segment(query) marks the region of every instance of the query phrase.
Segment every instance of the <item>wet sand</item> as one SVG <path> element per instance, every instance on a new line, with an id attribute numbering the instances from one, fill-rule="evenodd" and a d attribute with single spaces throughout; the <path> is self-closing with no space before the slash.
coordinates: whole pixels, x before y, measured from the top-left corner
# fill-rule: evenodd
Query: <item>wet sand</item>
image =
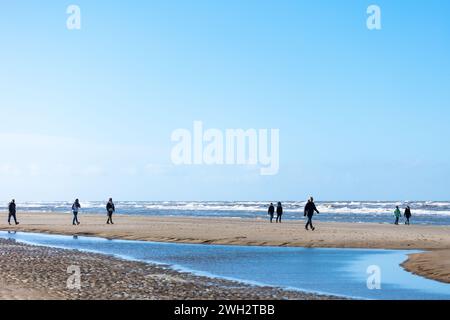
<path id="1" fill-rule="evenodd" d="M 410 255 L 408 260 L 404 263 L 402 265 L 405 269 L 415 274 L 446 283 L 450 283 L 450 250 L 434 250 L 426 253 Z"/>
<path id="2" fill-rule="evenodd" d="M 23 244 L 10 240 L 0 239 L 0 300 L 6 299 L 15 300 L 41 300 L 46 299 L 57 300 L 64 299 L 87 300 L 163 300 L 167 299 L 182 300 L 203 299 L 248 300 L 270 300 L 277 299 L 302 300 L 333 299 L 331 297 L 284 290 L 268 287 L 256 287 L 236 282 L 197 276 L 187 273 L 178 272 L 165 267 L 137 262 L 127 261 L 103 255 Z M 73 286 L 74 282 L 69 280 L 73 273 L 68 273 L 68 266 L 75 266 L 79 268 L 80 274 L 80 288 L 68 287 L 67 282 Z"/>
<path id="3" fill-rule="evenodd" d="M 281 224 L 271 224 L 264 220 L 252 219 L 203 218 L 155 217 L 115 215 L 115 225 L 106 225 L 106 217 L 102 215 L 79 215 L 81 225 L 75 226 L 71 225 L 71 214 L 49 213 L 32 213 L 22 214 L 18 213 L 18 217 L 21 224 L 17 226 L 9 226 L 3 220 L 0 224 L 0 230 L 16 230 L 60 234 L 96 236 L 108 238 L 113 238 L 167 242 L 177 242 L 207 244 L 252 245 L 351 248 L 414 249 L 428 250 L 426 252 L 414 255 L 403 265 L 407 270 L 419 275 L 444 282 L 450 283 L 450 226 L 393 225 L 366 223 L 327 223 L 316 220 L 316 231 L 305 231 L 303 221 L 286 221 Z"/>

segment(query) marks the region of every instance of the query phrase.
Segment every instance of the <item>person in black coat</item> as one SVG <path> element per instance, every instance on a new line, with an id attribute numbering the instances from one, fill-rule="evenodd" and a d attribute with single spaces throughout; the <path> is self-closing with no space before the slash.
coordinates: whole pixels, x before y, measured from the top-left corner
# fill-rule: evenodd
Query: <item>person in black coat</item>
<path id="1" fill-rule="evenodd" d="M 273 203 L 271 203 L 268 210 L 268 214 L 270 218 L 270 223 L 274 222 L 273 221 L 274 214 L 275 210 Z"/>
<path id="2" fill-rule="evenodd" d="M 15 199 L 11 199 L 13 200 L 9 203 L 8 208 L 9 213 L 8 218 L 8 224 L 11 225 L 10 221 L 12 217 L 13 218 L 16 225 L 20 224 L 19 223 L 16 218 L 16 208 Z"/>
<path id="3" fill-rule="evenodd" d="M 410 220 L 412 213 L 411 215 L 411 210 L 409 206 L 407 206 L 404 213 L 404 217 L 406 218 L 405 225 L 410 225 Z"/>
<path id="4" fill-rule="evenodd" d="M 73 219 L 72 224 L 75 225 L 79 225 L 80 223 L 78 219 L 78 214 L 79 210 L 81 207 L 80 202 L 79 204 L 79 199 L 76 199 L 72 206 Z"/>
<path id="5" fill-rule="evenodd" d="M 276 219 L 276 223 L 281 223 L 281 219 L 283 212 L 283 210 L 281 202 L 278 202 L 276 210 L 277 215 Z"/>
<path id="6" fill-rule="evenodd" d="M 115 211 L 115 206 L 113 202 L 112 198 L 110 198 L 106 206 L 107 214 L 108 218 L 106 223 L 109 224 L 114 224 L 112 220 L 112 216 Z"/>
<path id="7" fill-rule="evenodd" d="M 312 223 L 312 218 L 314 214 L 314 212 L 317 212 L 319 215 L 319 212 L 315 206 L 313 197 L 311 197 L 305 206 L 304 211 L 304 216 L 308 217 L 307 218 L 307 222 L 305 226 L 305 229 L 309 231 L 308 226 L 310 226 L 313 232 L 315 229 Z"/>

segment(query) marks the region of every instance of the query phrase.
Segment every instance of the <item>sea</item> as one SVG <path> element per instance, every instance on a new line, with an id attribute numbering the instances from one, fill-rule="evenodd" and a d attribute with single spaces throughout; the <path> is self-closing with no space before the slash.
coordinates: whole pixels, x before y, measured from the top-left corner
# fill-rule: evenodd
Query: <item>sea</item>
<path id="1" fill-rule="evenodd" d="M 399 206 L 403 212 L 404 208 L 409 205 L 412 211 L 411 223 L 423 225 L 450 225 L 450 201 L 317 201 L 316 206 L 321 213 L 315 217 L 319 221 L 365 223 L 392 223 L 395 207 Z M 231 218 L 240 219 L 247 218 L 266 219 L 268 207 L 271 201 L 115 201 L 116 209 L 116 214 L 152 216 L 195 217 Z M 23 202 L 17 201 L 18 215 L 22 212 L 49 212 L 57 214 L 70 214 L 72 201 L 33 201 Z M 296 220 L 303 219 L 303 212 L 306 201 L 281 201 L 284 209 L 283 220 Z M 105 214 L 106 201 L 80 201 L 81 207 L 81 214 Z M 7 211 L 8 201 L 0 201 L 0 211 Z M 272 201 L 275 205 L 277 201 Z"/>

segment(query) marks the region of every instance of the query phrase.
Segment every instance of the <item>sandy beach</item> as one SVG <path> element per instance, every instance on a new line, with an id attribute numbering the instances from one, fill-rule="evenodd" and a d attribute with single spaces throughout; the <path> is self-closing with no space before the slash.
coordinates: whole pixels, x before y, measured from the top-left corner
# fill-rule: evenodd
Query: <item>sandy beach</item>
<path id="1" fill-rule="evenodd" d="M 303 221 L 286 221 L 281 224 L 271 224 L 261 219 L 227 219 L 163 217 L 152 217 L 115 215 L 115 225 L 105 225 L 106 219 L 103 215 L 80 215 L 81 226 L 71 226 L 71 215 L 55 213 L 19 213 L 18 217 L 21 224 L 17 226 L 10 226 L 3 220 L 0 224 L 0 230 L 12 230 L 60 234 L 96 236 L 108 238 L 118 238 L 122 239 L 207 244 L 249 245 L 350 248 L 414 249 L 426 250 L 426 252 L 413 255 L 402 265 L 409 271 L 422 276 L 444 282 L 450 283 L 450 226 L 401 225 L 397 226 L 385 224 L 357 223 L 328 223 L 316 221 L 316 231 L 305 231 Z"/>
<path id="2" fill-rule="evenodd" d="M 175 300 L 234 299 L 241 300 L 245 299 L 256 300 L 287 299 L 291 300 L 320 299 L 329 299 L 333 297 L 308 294 L 269 287 L 256 287 L 236 282 L 197 276 L 187 273 L 178 272 L 168 268 L 144 263 L 128 261 L 102 255 L 22 244 L 11 240 L 0 240 L 0 299 L 29 300 L 59 300 L 64 299 L 87 300 L 162 300 L 171 299 Z M 67 268 L 74 265 L 80 268 L 80 288 L 68 288 L 67 282 L 69 275 Z"/>

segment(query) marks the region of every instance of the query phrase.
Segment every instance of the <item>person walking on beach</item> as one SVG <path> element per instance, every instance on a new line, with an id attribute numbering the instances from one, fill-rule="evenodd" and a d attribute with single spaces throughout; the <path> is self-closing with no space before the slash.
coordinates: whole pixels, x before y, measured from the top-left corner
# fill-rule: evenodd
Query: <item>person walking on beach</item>
<path id="1" fill-rule="evenodd" d="M 79 199 L 76 199 L 72 206 L 73 220 L 73 225 L 78 225 L 81 223 L 78 220 L 78 214 L 79 210 L 81 207 L 80 202 L 79 204 Z"/>
<path id="2" fill-rule="evenodd" d="M 399 221 L 400 216 L 401 218 L 401 213 L 399 207 L 400 206 L 396 206 L 396 208 L 394 212 L 395 221 L 394 224 L 396 225 L 400 224 L 398 223 Z"/>
<path id="3" fill-rule="evenodd" d="M 308 217 L 307 218 L 307 222 L 305 226 L 305 229 L 309 231 L 308 226 L 310 226 L 313 232 L 315 229 L 312 223 L 312 218 L 314 214 L 314 212 L 317 212 L 319 215 L 319 212 L 315 206 L 313 197 L 310 197 L 310 198 L 305 206 L 304 211 L 304 216 Z"/>
<path id="4" fill-rule="evenodd" d="M 281 219 L 283 212 L 283 210 L 281 202 L 278 202 L 276 210 L 277 215 L 276 219 L 276 223 L 281 223 Z"/>
<path id="5" fill-rule="evenodd" d="M 16 208 L 15 199 L 11 199 L 13 200 L 9 203 L 8 208 L 9 213 L 8 218 L 8 224 L 11 225 L 10 221 L 12 217 L 13 218 L 16 225 L 20 224 L 19 223 L 16 218 Z"/>
<path id="6" fill-rule="evenodd" d="M 404 216 L 406 220 L 405 223 L 405 225 L 410 225 L 411 211 L 410 206 L 407 206 L 404 213 Z"/>
<path id="7" fill-rule="evenodd" d="M 113 202 L 112 198 L 109 198 L 109 200 L 106 206 L 106 207 L 108 218 L 106 223 L 109 224 L 114 224 L 112 220 L 112 216 L 115 211 L 115 206 Z"/>
<path id="8" fill-rule="evenodd" d="M 273 221 L 274 214 L 275 210 L 273 203 L 271 203 L 268 210 L 268 214 L 270 218 L 270 223 L 274 222 Z"/>

